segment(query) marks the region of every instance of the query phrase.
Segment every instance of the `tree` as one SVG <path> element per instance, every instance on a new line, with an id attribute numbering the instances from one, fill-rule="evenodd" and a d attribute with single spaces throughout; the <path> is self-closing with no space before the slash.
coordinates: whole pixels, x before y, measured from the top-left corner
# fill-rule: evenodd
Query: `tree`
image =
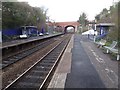
<path id="1" fill-rule="evenodd" d="M 2 27 L 2 2 L 0 2 L 0 31 Z"/>
<path id="2" fill-rule="evenodd" d="M 28 25 L 33 25 L 38 26 L 38 29 L 41 30 L 42 26 L 44 26 L 46 23 L 46 15 L 47 11 L 44 11 L 44 9 L 37 7 L 32 7 L 26 2 L 3 2 L 2 5 L 2 23 L 3 29 L 17 28 L 21 26 Z"/>
<path id="3" fill-rule="evenodd" d="M 17 2 L 19 0 L 0 0 L 3 2 Z"/>
<path id="4" fill-rule="evenodd" d="M 99 21 L 100 19 L 100 14 L 99 14 L 95 16 L 96 21 Z"/>
<path id="5" fill-rule="evenodd" d="M 119 9 L 119 7 L 118 7 L 120 3 L 119 1 L 115 6 L 111 6 L 110 10 L 111 20 L 114 24 L 115 22 L 115 26 L 114 29 L 109 32 L 108 37 L 110 40 L 114 40 L 118 41 L 119 31 L 119 20 L 120 14 L 119 13 L 120 11 L 118 11 Z"/>
<path id="6" fill-rule="evenodd" d="M 108 40 L 112 41 L 115 40 L 119 42 L 120 44 L 120 39 L 118 39 L 119 37 L 117 36 L 120 36 L 119 28 L 120 30 L 119 26 L 120 24 L 119 20 L 120 22 L 119 18 L 120 16 L 119 12 L 120 14 L 120 1 L 114 5 L 110 6 L 110 8 L 108 11 L 105 7 L 102 11 L 102 13 L 101 11 L 98 15 L 97 14 L 95 18 L 97 21 L 97 23 L 114 23 L 115 24 L 114 28 L 111 28 L 110 31 L 109 31 L 107 36 Z"/>
<path id="7" fill-rule="evenodd" d="M 95 16 L 96 21 L 99 23 L 111 23 L 112 21 L 111 22 L 110 10 L 107 10 L 105 7 L 99 14 Z"/>
<path id="8" fill-rule="evenodd" d="M 76 22 L 79 22 L 81 26 L 80 31 L 81 33 L 88 30 L 89 29 L 85 26 L 89 23 L 88 22 L 86 13 L 83 12 L 80 16 L 78 21 Z"/>
<path id="9" fill-rule="evenodd" d="M 87 22 L 87 15 L 83 12 L 80 16 L 78 21 L 82 26 L 86 26 Z"/>

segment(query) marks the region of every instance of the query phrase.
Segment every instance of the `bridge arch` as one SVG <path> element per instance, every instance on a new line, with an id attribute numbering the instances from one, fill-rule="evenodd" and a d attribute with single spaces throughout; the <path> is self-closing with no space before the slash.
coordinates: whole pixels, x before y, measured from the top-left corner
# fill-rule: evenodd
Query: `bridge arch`
<path id="1" fill-rule="evenodd" d="M 70 22 L 54 22 L 54 26 L 56 26 L 56 30 L 62 31 L 62 32 L 66 33 L 68 31 L 66 31 L 68 27 L 73 27 L 74 28 L 74 32 L 77 32 L 78 28 L 78 27 L 80 24 L 78 22 L 74 21 Z M 48 25 L 51 25 L 51 23 L 48 23 Z"/>
<path id="2" fill-rule="evenodd" d="M 75 33 L 75 28 L 77 28 L 73 25 L 68 25 L 64 27 L 64 33 Z M 73 32 L 70 32 L 66 29 L 69 27 L 73 27 Z"/>

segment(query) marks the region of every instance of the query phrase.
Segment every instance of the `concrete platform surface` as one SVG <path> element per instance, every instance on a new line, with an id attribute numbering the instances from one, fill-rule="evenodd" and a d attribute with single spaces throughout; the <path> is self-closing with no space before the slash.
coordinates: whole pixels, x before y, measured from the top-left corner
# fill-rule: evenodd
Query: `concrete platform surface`
<path id="1" fill-rule="evenodd" d="M 75 34 L 72 38 L 65 52 L 64 53 L 60 62 L 50 83 L 48 87 L 49 88 L 60 88 L 64 89 L 73 88 L 102 88 L 102 90 L 106 88 L 118 88 L 118 62 L 110 59 L 110 57 L 102 52 L 102 50 L 98 48 L 97 47 L 91 40 L 92 39 L 88 39 L 87 36 L 82 36 L 78 34 Z"/>
<path id="2" fill-rule="evenodd" d="M 62 33 L 57 33 L 59 34 L 52 34 L 44 36 L 42 36 L 30 37 L 26 39 L 13 40 L 13 41 L 1 43 L 3 44 L 0 46 L 1 49 L 4 48 L 15 46 L 26 43 L 31 42 L 37 40 L 43 39 L 55 36 L 60 34 Z"/>
<path id="3" fill-rule="evenodd" d="M 49 88 L 64 88 L 65 87 L 65 83 L 67 75 L 67 74 L 71 72 L 71 63 L 72 55 L 71 50 L 73 47 L 73 45 L 74 41 L 73 43 L 74 36 L 75 35 L 73 35 L 64 53 L 57 68 L 53 77 L 48 87 Z"/>

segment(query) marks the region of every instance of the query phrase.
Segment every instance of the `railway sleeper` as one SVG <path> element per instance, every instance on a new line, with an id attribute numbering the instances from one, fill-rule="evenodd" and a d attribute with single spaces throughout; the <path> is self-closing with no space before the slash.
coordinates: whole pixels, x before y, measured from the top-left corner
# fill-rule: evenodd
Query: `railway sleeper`
<path id="1" fill-rule="evenodd" d="M 8 60 L 13 61 L 17 61 L 18 59 L 13 58 L 9 58 Z"/>
<path id="2" fill-rule="evenodd" d="M 46 60 L 44 61 L 40 61 L 42 62 L 38 65 L 53 65 L 55 61 L 53 62 L 50 61 L 52 60 L 48 61 L 50 60 Z"/>
<path id="3" fill-rule="evenodd" d="M 8 60 L 2 61 L 3 64 L 10 64 L 15 63 L 13 62 L 20 60 L 18 59 L 13 59 L 11 60 L 12 59 Z"/>
<path id="4" fill-rule="evenodd" d="M 1 64 L 0 67 L 1 65 L 0 69 L 2 69 L 4 67 L 8 66 L 8 64 Z"/>
<path id="5" fill-rule="evenodd" d="M 51 54 L 50 57 L 55 58 L 57 58 L 60 53 L 58 54 Z"/>
<path id="6" fill-rule="evenodd" d="M 22 58 L 20 57 L 23 57 L 23 55 L 21 54 L 19 54 L 15 56 Z"/>
<path id="7" fill-rule="evenodd" d="M 13 63 L 14 62 L 11 61 L 7 62 L 3 62 L 2 65 L 4 68 L 5 64 L 7 66 Z"/>
<path id="8" fill-rule="evenodd" d="M 6 60 L 1 62 L 4 64 L 9 64 L 13 62 L 11 61 Z"/>
<path id="9" fill-rule="evenodd" d="M 52 60 L 44 59 L 46 60 L 42 61 L 42 63 L 54 63 L 55 61 L 56 60 Z"/>
<path id="10" fill-rule="evenodd" d="M 57 55 L 58 54 L 59 56 L 60 52 L 61 51 L 57 51 L 50 54 Z"/>
<path id="11" fill-rule="evenodd" d="M 35 68 L 38 69 L 48 69 L 52 67 L 51 65 L 42 65 L 38 67 Z"/>
<path id="12" fill-rule="evenodd" d="M 32 83 L 28 82 L 30 83 L 26 82 L 21 82 L 17 84 L 17 86 L 12 87 L 15 88 L 24 88 L 25 90 L 25 88 L 29 89 L 30 88 L 34 88 L 38 87 L 39 89 L 40 83 Z"/>
<path id="13" fill-rule="evenodd" d="M 20 57 L 23 58 L 27 56 L 28 55 L 22 54 L 21 53 Z"/>
<path id="14" fill-rule="evenodd" d="M 50 68 L 51 67 L 46 67 L 40 66 L 36 66 L 36 69 L 42 69 L 49 70 Z"/>
<path id="15" fill-rule="evenodd" d="M 43 73 L 39 72 L 30 72 L 29 75 L 25 75 L 23 79 L 21 80 L 24 81 L 24 80 L 28 81 L 26 80 L 30 81 L 31 79 L 31 81 L 37 79 L 35 80 L 40 79 L 44 79 L 47 74 L 48 73 L 41 72 Z"/>
<path id="16" fill-rule="evenodd" d="M 34 71 L 29 72 L 33 74 L 34 73 L 37 75 L 44 75 L 48 74 L 49 71 L 48 70 L 44 71 L 46 70 L 32 70 Z"/>
<path id="17" fill-rule="evenodd" d="M 44 70 L 51 68 L 53 66 L 51 65 L 41 65 L 41 68 L 39 69 L 46 69 Z"/>
<path id="18" fill-rule="evenodd" d="M 38 75 L 28 75 L 26 76 L 25 77 L 25 78 L 30 79 L 44 79 L 45 77 Z"/>
<path id="19" fill-rule="evenodd" d="M 13 57 L 13 58 L 18 59 L 22 58 L 17 55 L 16 55 L 14 56 Z"/>
<path id="20" fill-rule="evenodd" d="M 50 55 L 44 58 L 45 59 L 51 60 L 49 59 L 54 58 L 52 59 L 56 58 L 54 59 L 58 58 L 59 54 L 57 54 L 51 55 L 50 53 Z"/>
<path id="21" fill-rule="evenodd" d="M 50 65 L 48 66 L 52 65 L 51 66 L 55 63 L 50 63 L 49 60 L 45 62 L 43 61 L 38 65 Z"/>
<path id="22" fill-rule="evenodd" d="M 0 68 L 1 70 L 3 66 L 6 66 L 6 64 L 0 63 Z"/>
<path id="23" fill-rule="evenodd" d="M 45 71 L 35 70 L 30 71 L 34 73 L 38 73 L 47 74 L 48 72 L 49 71 Z"/>
<path id="24" fill-rule="evenodd" d="M 58 57 L 60 53 L 53 53 L 55 54 L 50 54 L 49 58 L 50 57 Z"/>
<path id="25" fill-rule="evenodd" d="M 51 57 L 50 60 L 52 60 L 56 61 L 57 60 L 57 56 L 55 59 L 55 57 Z"/>

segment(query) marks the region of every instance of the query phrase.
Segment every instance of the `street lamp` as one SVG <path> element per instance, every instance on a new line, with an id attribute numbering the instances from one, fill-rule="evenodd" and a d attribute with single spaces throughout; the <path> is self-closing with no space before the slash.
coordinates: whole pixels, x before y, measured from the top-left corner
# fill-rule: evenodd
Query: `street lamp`
<path id="1" fill-rule="evenodd" d="M 37 36 L 39 36 L 38 26 L 40 19 L 38 16 L 37 18 L 36 21 L 37 19 L 36 25 L 37 23 Z"/>
<path id="2" fill-rule="evenodd" d="M 53 32 L 55 32 L 55 28 L 56 28 L 55 24 L 55 20 L 51 19 L 52 22 L 53 20 L 52 24 L 53 28 Z"/>
<path id="3" fill-rule="evenodd" d="M 96 32 L 95 34 L 96 30 L 96 19 L 94 22 L 94 43 L 96 39 Z"/>

